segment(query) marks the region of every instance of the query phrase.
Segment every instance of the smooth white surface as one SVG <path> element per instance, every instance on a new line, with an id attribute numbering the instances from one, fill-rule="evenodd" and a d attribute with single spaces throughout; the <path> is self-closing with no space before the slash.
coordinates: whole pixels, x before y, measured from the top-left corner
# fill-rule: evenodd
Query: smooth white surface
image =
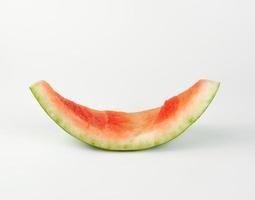
<path id="1" fill-rule="evenodd" d="M 255 56 L 255 24 L 254 1 L 230 1 L 226 0 L 206 1 L 198 0 L 164 1 L 124 0 L 112 1 L 82 1 L 48 0 L 44 1 L 22 0 L 0 1 L 0 89 L 1 93 L 0 138 L 0 199 L 23 199 L 28 200 L 63 199 L 117 199 L 163 199 L 187 199 L 202 200 L 229 199 L 233 200 L 242 199 L 251 200 L 255 199 L 254 189 L 255 181 L 255 130 L 254 126 L 255 112 L 254 78 Z M 222 84 L 218 95 L 202 118 L 183 135 L 172 142 L 158 148 L 139 152 L 107 152 L 93 149 L 66 134 L 49 119 L 32 96 L 27 86 L 39 79 L 46 79 L 63 95 L 85 105 L 99 109 L 109 109 L 131 111 L 140 110 L 160 105 L 166 99 L 188 87 L 200 78 L 220 80 Z"/>

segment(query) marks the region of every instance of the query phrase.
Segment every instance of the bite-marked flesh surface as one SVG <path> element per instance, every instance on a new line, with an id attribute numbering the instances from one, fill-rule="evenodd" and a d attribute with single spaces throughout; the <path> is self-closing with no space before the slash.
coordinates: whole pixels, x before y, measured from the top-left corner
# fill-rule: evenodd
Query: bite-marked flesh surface
<path id="1" fill-rule="evenodd" d="M 104 111 L 100 111 L 80 105 L 63 97 L 59 94 L 45 81 L 39 81 L 30 86 L 31 91 L 41 106 L 54 121 L 67 132 L 71 135 L 86 143 L 102 149 L 115 150 L 138 150 L 145 149 L 160 145 L 173 139 L 183 132 L 193 123 L 197 120 L 206 109 L 213 99 L 221 83 L 208 80 L 200 80 L 188 89 L 180 94 L 169 99 L 160 107 L 140 112 L 126 113 L 128 112 Z"/>

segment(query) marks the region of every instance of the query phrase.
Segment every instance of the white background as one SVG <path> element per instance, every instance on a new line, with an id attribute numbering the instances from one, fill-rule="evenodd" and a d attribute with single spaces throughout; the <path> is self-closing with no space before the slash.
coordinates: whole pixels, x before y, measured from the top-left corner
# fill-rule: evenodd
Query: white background
<path id="1" fill-rule="evenodd" d="M 29 200 L 62 199 L 109 199 L 113 200 L 126 199 L 155 199 L 168 200 L 189 199 L 202 200 L 229 199 L 233 200 L 242 199 L 250 200 L 255 199 L 255 130 L 254 126 L 255 112 L 254 78 L 255 56 L 255 3 L 251 0 L 182 0 L 178 1 L 112 0 L 73 1 L 61 0 L 46 0 L 42 1 L 28 0 L 1 0 L 0 5 L 0 130 L 0 199 L 22 199 Z M 222 85 L 214 101 L 202 118 L 183 135 L 171 142 L 158 148 L 139 152 L 108 152 L 97 150 L 79 142 L 65 133 L 47 117 L 28 89 L 29 85 L 38 80 L 44 79 L 51 83 L 62 95 L 92 108 L 131 111 L 136 111 L 161 105 L 163 101 L 188 87 L 201 77 L 221 81 Z"/>

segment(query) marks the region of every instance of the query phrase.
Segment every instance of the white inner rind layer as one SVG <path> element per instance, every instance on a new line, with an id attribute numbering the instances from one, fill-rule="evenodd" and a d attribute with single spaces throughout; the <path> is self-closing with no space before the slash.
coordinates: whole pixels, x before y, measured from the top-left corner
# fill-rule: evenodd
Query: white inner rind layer
<path id="1" fill-rule="evenodd" d="M 169 124 L 165 125 L 163 129 L 152 129 L 151 131 L 138 134 L 128 138 L 116 141 L 110 140 L 100 137 L 100 134 L 95 134 L 91 133 L 85 129 L 75 125 L 73 119 L 74 116 L 72 116 L 65 110 L 55 104 L 53 97 L 47 91 L 41 82 L 33 84 L 30 88 L 33 94 L 41 106 L 52 119 L 62 128 L 69 134 L 86 143 L 99 148 L 110 150 L 139 150 L 146 149 L 163 144 L 177 137 L 182 133 L 201 116 L 213 99 L 216 94 L 220 84 L 221 83 L 217 82 L 206 80 L 203 84 L 199 91 L 190 101 L 184 108 L 178 109 L 178 112 L 174 118 L 169 121 Z"/>

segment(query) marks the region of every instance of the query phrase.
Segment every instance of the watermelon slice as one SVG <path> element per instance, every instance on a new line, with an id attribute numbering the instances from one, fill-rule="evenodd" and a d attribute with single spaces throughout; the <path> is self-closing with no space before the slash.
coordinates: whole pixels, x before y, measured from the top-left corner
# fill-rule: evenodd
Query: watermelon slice
<path id="1" fill-rule="evenodd" d="M 40 81 L 33 84 L 30 88 L 33 94 L 41 106 L 52 119 L 69 134 L 86 143 L 102 149 L 113 150 L 139 150 L 146 149 L 163 144 L 175 138 L 185 131 L 191 124 L 195 122 L 206 109 L 215 96 L 220 84 L 221 83 L 208 80 L 200 80 L 182 93 L 169 99 L 160 107 L 140 112 L 129 113 L 125 112 L 105 111 L 100 111 L 80 105 L 61 96 L 45 81 Z"/>

